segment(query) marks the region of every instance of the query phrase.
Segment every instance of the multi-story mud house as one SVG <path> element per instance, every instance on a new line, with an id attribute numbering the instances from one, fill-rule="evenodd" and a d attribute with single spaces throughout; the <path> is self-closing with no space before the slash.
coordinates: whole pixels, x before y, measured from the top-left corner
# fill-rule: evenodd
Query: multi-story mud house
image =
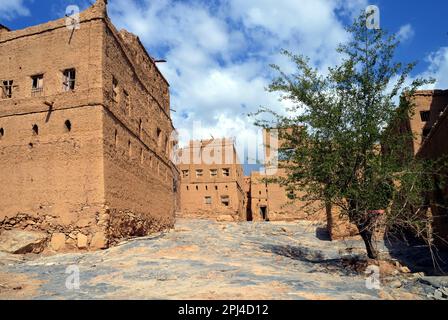
<path id="1" fill-rule="evenodd" d="M 22 229 L 46 231 L 57 249 L 104 248 L 125 237 L 146 235 L 151 232 L 173 227 L 174 223 L 178 172 L 170 159 L 170 152 L 174 145 L 171 136 L 174 129 L 170 115 L 169 84 L 136 36 L 124 30 L 118 31 L 107 16 L 107 0 L 99 0 L 92 6 L 79 14 L 79 21 L 67 23 L 66 18 L 15 31 L 0 27 L 0 229 Z"/>

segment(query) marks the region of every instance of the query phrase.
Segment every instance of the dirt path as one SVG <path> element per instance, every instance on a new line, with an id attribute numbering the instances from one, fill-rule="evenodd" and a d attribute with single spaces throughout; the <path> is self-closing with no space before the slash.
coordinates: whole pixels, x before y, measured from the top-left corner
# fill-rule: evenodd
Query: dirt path
<path id="1" fill-rule="evenodd" d="M 104 251 L 50 256 L 28 256 L 24 258 L 5 256 L 0 257 L 0 299 L 220 299 L 418 299 L 426 296 L 413 277 L 401 281 L 401 288 L 395 288 L 397 283 L 383 284 L 381 290 L 370 290 L 366 288 L 364 275 L 344 268 L 342 258 L 362 252 L 362 244 L 357 241 L 335 242 L 320 240 L 316 237 L 316 226 L 308 222 L 290 223 L 218 223 L 200 220 L 179 220 L 174 231 L 151 237 L 133 240 Z M 71 274 L 66 272 L 69 265 L 79 269 L 80 289 L 67 289 L 66 280 Z"/>

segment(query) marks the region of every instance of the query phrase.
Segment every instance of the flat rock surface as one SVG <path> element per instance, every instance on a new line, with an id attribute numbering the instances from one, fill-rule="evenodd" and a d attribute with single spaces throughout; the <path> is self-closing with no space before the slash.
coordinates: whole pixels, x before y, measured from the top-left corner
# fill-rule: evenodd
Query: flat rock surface
<path id="1" fill-rule="evenodd" d="M 50 256 L 36 255 L 27 255 L 22 259 L 9 259 L 0 265 L 0 299 L 22 298 L 27 299 L 425 299 L 424 285 L 410 275 L 405 279 L 400 279 L 400 289 L 394 284 L 395 278 L 384 282 L 379 290 L 367 290 L 365 275 L 344 267 L 342 257 L 357 256 L 363 252 L 363 245 L 358 240 L 330 242 L 317 237 L 317 225 L 309 222 L 261 223 L 237 223 L 182 219 L 177 221 L 175 230 L 162 234 L 131 240 L 104 251 L 63 254 Z M 73 269 L 70 265 L 79 268 L 79 289 L 65 285 Z M 387 250 L 381 244 L 380 250 Z"/>
<path id="2" fill-rule="evenodd" d="M 42 251 L 45 242 L 47 238 L 47 234 L 39 232 L 28 231 L 20 230 L 14 229 L 16 230 L 6 230 L 1 232 L 0 237 L 0 251 L 10 253 L 27 253 L 35 251 Z"/>

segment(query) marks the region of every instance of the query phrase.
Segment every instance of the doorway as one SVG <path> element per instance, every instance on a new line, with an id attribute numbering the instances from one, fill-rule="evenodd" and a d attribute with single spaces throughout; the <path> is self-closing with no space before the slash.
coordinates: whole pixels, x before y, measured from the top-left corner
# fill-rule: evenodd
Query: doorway
<path id="1" fill-rule="evenodd" d="M 267 214 L 267 207 L 265 206 L 260 206 L 260 208 L 259 209 L 261 218 L 265 221 L 268 221 Z"/>

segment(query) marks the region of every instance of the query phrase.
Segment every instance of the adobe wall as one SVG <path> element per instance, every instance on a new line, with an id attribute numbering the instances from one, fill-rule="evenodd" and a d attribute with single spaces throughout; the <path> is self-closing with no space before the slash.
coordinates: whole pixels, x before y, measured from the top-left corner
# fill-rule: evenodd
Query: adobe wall
<path id="1" fill-rule="evenodd" d="M 190 142 L 190 146 L 180 150 L 180 158 L 181 162 L 178 166 L 181 176 L 181 211 L 180 216 L 187 217 L 207 218 L 232 221 L 247 220 L 243 187 L 243 170 L 238 158 L 232 141 L 228 139 L 218 139 L 211 141 Z M 221 196 L 228 196 L 230 201 L 229 206 L 226 206 L 221 203 Z M 207 152 L 214 153 L 212 157 L 208 160 L 203 160 Z M 230 169 L 230 176 L 223 176 L 223 169 Z M 196 170 L 203 170 L 203 177 L 196 177 Z M 211 176 L 210 170 L 217 170 L 217 176 Z M 204 197 L 211 197 L 211 203 L 207 204 Z M 188 177 L 183 173 L 188 170 Z M 198 155 L 197 160 L 194 155 Z"/>
<path id="2" fill-rule="evenodd" d="M 410 117 L 410 126 L 412 131 L 415 135 L 414 144 L 414 154 L 416 154 L 419 150 L 423 140 L 423 130 L 429 131 L 436 122 L 440 114 L 448 104 L 448 90 L 423 90 L 421 91 L 417 91 L 413 97 L 413 101 L 415 104 L 415 114 Z M 420 113 L 423 111 L 430 111 L 430 118 L 428 122 L 422 121 Z"/>
<path id="3" fill-rule="evenodd" d="M 435 243 L 446 248 L 448 240 L 448 179 L 442 182 L 443 178 L 437 178 L 439 186 L 430 194 L 431 216 L 433 220 L 432 227 Z M 448 109 L 443 113 L 440 117 L 431 132 L 419 151 L 418 156 L 428 159 L 439 159 L 443 158 L 447 159 L 448 155 Z M 440 173 L 446 177 L 448 176 L 448 168 L 444 167 Z"/>
<path id="4" fill-rule="evenodd" d="M 276 175 L 262 175 L 257 172 L 251 174 L 251 202 L 252 216 L 254 221 L 262 221 L 263 219 L 260 208 L 266 206 L 267 208 L 269 221 L 313 220 L 316 221 L 321 221 L 325 220 L 326 216 L 325 210 L 318 205 L 304 206 L 305 203 L 297 199 L 303 195 L 298 193 L 294 194 L 295 198 L 288 197 L 288 192 L 286 188 L 277 183 L 268 179 L 275 179 L 286 175 L 284 169 L 278 169 Z"/>
<path id="5" fill-rule="evenodd" d="M 105 169 L 105 199 L 110 212 L 110 237 L 139 236 L 173 227 L 176 208 L 176 199 L 174 181 L 177 173 L 171 162 L 170 155 L 172 148 L 171 134 L 174 130 L 170 116 L 168 83 L 161 75 L 154 63 L 141 46 L 137 37 L 124 31 L 117 32 L 112 24 L 106 21 L 104 32 L 105 45 L 103 75 L 105 104 L 107 108 L 104 119 L 105 155 L 104 163 Z M 114 98 L 113 78 L 117 83 L 116 91 L 117 97 Z M 126 102 L 126 93 L 130 99 Z"/>
<path id="6" fill-rule="evenodd" d="M 64 19 L 16 31 L 4 32 L 0 35 L 0 80 L 14 80 L 13 99 L 0 99 L 0 126 L 3 132 L 0 142 L 0 183 L 2 190 L 0 201 L 0 229 L 19 228 L 29 230 L 39 230 L 48 233 L 49 238 L 58 237 L 58 248 L 77 248 L 78 236 L 86 240 L 81 247 L 95 246 L 97 242 L 92 240 L 98 232 L 104 230 L 101 220 L 104 210 L 104 182 L 102 152 L 102 85 L 101 70 L 102 48 L 102 23 L 96 16 L 98 12 L 88 12 L 81 15 L 81 28 L 74 33 L 70 41 L 71 31 L 66 28 Z M 63 92 L 63 69 L 77 68 L 76 90 L 70 92 Z M 44 90 L 41 96 L 33 97 L 31 75 L 44 74 Z M 72 128 L 69 132 L 65 124 L 68 119 Z M 38 135 L 33 130 L 34 124 L 38 129 Z"/>
<path id="7" fill-rule="evenodd" d="M 105 248 L 122 238 L 142 235 L 174 226 L 174 208 L 180 204 L 175 189 L 176 181 L 179 189 L 178 172 L 168 156 L 176 141 L 170 142 L 170 134 L 174 130 L 170 117 L 168 84 L 136 37 L 126 33 L 118 33 L 107 18 L 105 1 L 98 1 L 95 5 L 81 13 L 81 28 L 72 32 L 66 28 L 64 19 L 12 32 L 1 32 L 0 40 L 0 80 L 13 80 L 17 86 L 12 99 L 0 99 L 0 182 L 8 196 L 0 198 L 0 229 L 20 228 L 46 231 L 51 239 L 50 243 L 54 250 L 70 249 Z M 68 68 L 76 68 L 76 85 L 73 91 L 63 93 L 62 72 Z M 42 97 L 32 97 L 31 92 L 31 75 L 44 74 L 44 91 Z M 119 99 L 112 100 L 112 76 L 118 81 Z M 129 93 L 132 108 L 127 107 L 123 98 L 124 89 Z M 33 134 L 32 127 L 36 123 L 39 134 Z M 65 125 L 65 120 L 70 120 L 71 131 Z"/>
<path id="8" fill-rule="evenodd" d="M 175 206 L 175 195 L 173 191 L 173 174 L 170 168 L 123 125 L 109 112 L 104 110 L 104 163 L 105 199 L 110 217 L 110 226 L 109 235 L 111 239 L 118 239 L 133 236 L 142 236 L 154 232 L 163 230 L 174 226 Z M 115 141 L 115 129 L 117 134 Z"/>

